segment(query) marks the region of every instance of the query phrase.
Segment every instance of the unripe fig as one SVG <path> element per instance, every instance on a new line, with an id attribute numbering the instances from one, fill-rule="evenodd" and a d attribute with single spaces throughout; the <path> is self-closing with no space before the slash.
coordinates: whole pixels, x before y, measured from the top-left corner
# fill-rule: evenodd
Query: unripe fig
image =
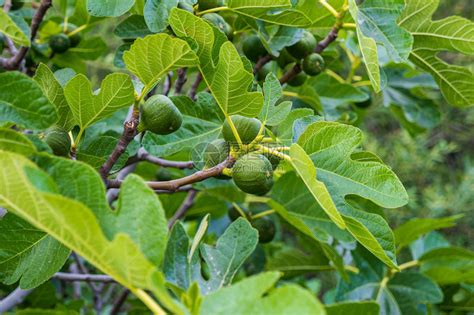
<path id="1" fill-rule="evenodd" d="M 50 37 L 49 41 L 49 45 L 51 48 L 53 52 L 60 54 L 65 52 L 70 48 L 71 44 L 69 37 L 65 34 L 60 33 L 62 34 L 57 34 Z"/>
<path id="2" fill-rule="evenodd" d="M 257 229 L 259 237 L 259 243 L 263 244 L 271 242 L 274 238 L 275 236 L 276 230 L 274 222 L 271 219 L 264 217 L 251 222 L 251 225 L 256 229 Z"/>
<path id="3" fill-rule="evenodd" d="M 316 47 L 317 43 L 317 42 L 312 33 L 306 30 L 304 30 L 302 39 L 293 45 L 286 48 L 289 53 L 295 58 L 299 60 L 303 58 L 313 52 Z"/>
<path id="4" fill-rule="evenodd" d="M 266 157 L 260 154 L 254 153 L 248 153 L 238 159 L 232 169 L 232 176 L 235 184 L 243 191 L 247 193 L 259 195 L 263 195 L 270 191 L 273 185 L 273 174 L 272 165 Z"/>
<path id="5" fill-rule="evenodd" d="M 140 122 L 138 126 L 138 132 L 147 131 L 152 132 L 156 134 L 165 135 L 172 133 L 179 129 L 182 123 L 182 115 L 179 110 L 167 96 L 163 95 L 152 95 L 140 108 Z"/>
<path id="6" fill-rule="evenodd" d="M 55 155 L 62 156 L 68 156 L 70 152 L 71 148 L 71 140 L 69 135 L 67 131 L 62 128 L 58 127 L 52 127 L 46 130 L 44 140 L 52 150 Z"/>
<path id="7" fill-rule="evenodd" d="M 247 144 L 253 141 L 257 136 L 261 127 L 261 123 L 258 119 L 254 118 L 250 118 L 238 115 L 234 115 L 230 117 L 238 133 L 243 144 Z M 223 137 L 228 143 L 237 143 L 233 133 L 231 127 L 226 119 L 222 129 Z"/>
<path id="8" fill-rule="evenodd" d="M 311 76 L 315 76 L 321 73 L 325 68 L 325 64 L 324 60 L 322 56 L 316 53 L 311 53 L 311 54 L 305 57 L 303 61 L 303 69 L 305 73 Z"/>

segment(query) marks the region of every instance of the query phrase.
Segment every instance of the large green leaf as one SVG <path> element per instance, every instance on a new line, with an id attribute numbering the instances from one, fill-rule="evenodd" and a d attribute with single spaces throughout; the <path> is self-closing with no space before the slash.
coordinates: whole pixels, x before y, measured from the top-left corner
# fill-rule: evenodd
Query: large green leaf
<path id="1" fill-rule="evenodd" d="M 438 57 L 438 54 L 444 51 L 449 51 L 469 55 L 474 55 L 474 23 L 464 18 L 456 16 L 451 16 L 441 20 L 432 21 L 432 16 L 439 4 L 439 0 L 409 0 L 399 20 L 399 25 L 409 31 L 414 36 L 414 44 L 410 56 L 410 60 L 420 68 L 431 73 L 438 84 L 444 96 L 449 103 L 453 105 L 462 107 L 469 106 L 474 104 L 474 73 L 467 68 L 448 64 Z"/>
<path id="2" fill-rule="evenodd" d="M 30 44 L 30 40 L 6 12 L 0 9 L 0 33 L 2 33 L 9 37 L 13 42 L 19 45 L 28 47 Z"/>
<path id="3" fill-rule="evenodd" d="M 215 246 L 204 244 L 200 244 L 200 255 L 209 268 L 209 279 L 205 280 L 201 274 L 201 266 L 198 253 L 192 251 L 188 237 L 180 222 L 174 226 L 170 237 L 165 260 L 164 271 L 168 281 L 186 290 L 192 281 L 197 281 L 201 290 L 204 294 L 208 294 L 230 284 L 232 280 L 244 262 L 251 254 L 254 250 L 258 242 L 258 233 L 250 224 L 247 220 L 240 218 L 231 224 L 218 240 Z"/>
<path id="4" fill-rule="evenodd" d="M 462 248 L 454 247 L 446 247 L 442 248 L 436 248 L 422 255 L 418 260 L 421 266 L 419 270 L 441 285 L 457 284 L 462 282 L 472 284 L 474 283 L 474 252 Z"/>
<path id="5" fill-rule="evenodd" d="M 98 94 L 94 94 L 91 89 L 91 84 L 87 77 L 81 74 L 77 75 L 68 82 L 64 89 L 64 93 L 69 106 L 78 125 L 83 130 L 94 123 L 110 115 L 119 109 L 132 105 L 134 101 L 134 90 L 131 79 L 128 75 L 120 73 L 109 74 L 102 82 L 100 90 Z"/>
<path id="6" fill-rule="evenodd" d="M 253 80 L 253 74 L 244 67 L 244 64 L 235 47 L 232 43 L 228 41 L 223 33 L 205 21 L 184 10 L 176 9 L 172 9 L 169 20 L 174 32 L 180 37 L 190 37 L 197 43 L 197 53 L 200 62 L 199 67 L 205 81 L 222 111 L 226 115 L 238 114 L 251 117 L 257 116 L 260 112 L 263 104 L 263 95 L 259 92 L 249 92 L 248 90 Z"/>
<path id="7" fill-rule="evenodd" d="M 403 186 L 391 169 L 377 161 L 352 160 L 351 155 L 354 149 L 362 142 L 362 134 L 360 130 L 354 127 L 342 124 L 330 122 L 317 122 L 308 126 L 298 139 L 298 143 L 310 157 L 316 167 L 317 178 L 325 184 L 329 191 L 332 199 L 343 218 L 349 232 L 363 245 L 386 264 L 392 267 L 396 267 L 395 258 L 395 247 L 393 235 L 388 225 L 382 217 L 376 214 L 363 211 L 352 206 L 345 200 L 347 195 L 356 195 L 369 200 L 380 206 L 388 208 L 395 208 L 403 206 L 409 198 Z"/>
<path id="8" fill-rule="evenodd" d="M 190 67 L 195 66 L 198 61 L 196 55 L 188 44 L 184 41 L 180 39 L 172 37 L 166 34 L 156 34 L 137 39 L 128 51 L 123 54 L 123 59 L 127 69 L 139 78 L 145 86 L 142 95 L 144 95 L 164 76 L 171 70 L 183 67 Z"/>
<path id="9" fill-rule="evenodd" d="M 290 149 L 291 164 L 303 181 L 307 188 L 311 193 L 318 204 L 326 213 L 328 216 L 339 228 L 344 229 L 346 225 L 335 205 L 328 190 L 323 182 L 317 180 L 316 172 L 317 172 L 311 160 L 304 150 L 297 144 L 293 144 Z"/>
<path id="10" fill-rule="evenodd" d="M 57 121 L 58 117 L 54 106 L 44 94 L 41 88 L 36 81 L 19 72 L 6 72 L 0 74 L 0 86 L 2 87 L 0 91 L 0 121 L 5 122 L 13 122 L 24 128 L 35 129 L 42 129 L 48 127 Z"/>
<path id="11" fill-rule="evenodd" d="M 202 92 L 198 94 L 196 103 L 186 96 L 176 96 L 171 98 L 182 114 L 183 118 L 182 126 L 175 132 L 169 135 L 158 135 L 147 133 L 143 140 L 143 144 L 147 151 L 157 156 L 169 156 L 176 153 L 185 154 L 189 154 L 193 148 L 200 149 L 199 143 L 204 149 L 207 144 L 218 137 L 221 132 L 223 121 L 223 117 L 216 109 L 215 102 L 210 94 Z"/>
<path id="12" fill-rule="evenodd" d="M 62 267 L 69 256 L 70 250 L 46 233 L 36 228 L 24 220 L 8 212 L 0 221 L 0 281 L 6 284 L 12 284 L 20 280 L 19 286 L 23 289 L 28 289 L 36 287 L 49 279 Z"/>
<path id="13" fill-rule="evenodd" d="M 124 20 L 116 26 L 114 30 L 114 34 L 119 37 L 125 39 L 134 39 L 139 37 L 143 37 L 152 33 L 148 28 L 145 21 L 144 16 L 140 15 L 131 15 Z"/>
<path id="14" fill-rule="evenodd" d="M 177 6 L 179 0 L 147 0 L 145 4 L 144 11 L 144 17 L 147 25 L 150 30 L 155 33 L 163 31 L 168 25 L 168 17 L 171 9 Z"/>
<path id="15" fill-rule="evenodd" d="M 37 228 L 47 233 L 71 249 L 77 252 L 100 270 L 110 275 L 120 283 L 135 292 L 139 289 L 148 289 L 154 292 L 166 306 L 172 308 L 176 313 L 181 313 L 171 301 L 163 288 L 163 279 L 161 274 L 145 257 L 138 247 L 127 234 L 120 232 L 115 234 L 112 241 L 108 240 L 101 229 L 93 212 L 82 203 L 57 194 L 42 191 L 38 189 L 38 179 L 32 179 L 32 174 L 43 181 L 51 179 L 31 162 L 19 155 L 0 151 L 0 159 L 2 166 L 0 177 L 0 205 L 8 210 L 24 219 Z"/>
<path id="16" fill-rule="evenodd" d="M 59 191 L 63 196 L 77 200 L 89 207 L 97 218 L 102 229 L 107 238 L 112 240 L 117 233 L 126 233 L 140 249 L 143 254 L 156 266 L 160 265 L 166 245 L 167 231 L 166 221 L 163 208 L 156 194 L 136 175 L 130 175 L 125 179 L 120 192 L 115 212 L 110 209 L 105 197 L 105 189 L 102 179 L 92 168 L 84 164 L 48 155 L 38 155 L 35 160 L 40 167 L 47 172 L 56 183 Z M 140 203 L 140 207 L 135 206 Z"/>
<path id="17" fill-rule="evenodd" d="M 417 272 L 407 272 L 397 273 L 389 279 L 384 278 L 386 273 L 386 268 L 365 250 L 359 249 L 353 253 L 354 259 L 360 271 L 358 274 L 351 274 L 349 282 L 339 281 L 336 291 L 336 301 L 364 301 L 362 300 L 376 301 L 380 307 L 380 314 L 418 314 L 415 307 L 420 304 L 438 303 L 442 301 L 443 295 L 439 287 L 429 278 Z"/>
<path id="18" fill-rule="evenodd" d="M 56 78 L 51 70 L 45 64 L 41 63 L 38 67 L 34 77 L 34 79 L 41 87 L 44 93 L 52 103 L 56 106 L 56 110 L 58 114 L 59 118 L 58 122 L 56 124 L 62 127 L 68 131 L 74 127 L 75 123 L 74 117 L 69 107 L 65 97 L 63 88 L 60 83 Z"/>
<path id="19" fill-rule="evenodd" d="M 101 0 L 87 0 L 87 11 L 90 15 L 100 17 L 116 17 L 121 15 L 125 13 L 132 8 L 136 0 L 109 0 L 105 1 Z"/>
<path id="20" fill-rule="evenodd" d="M 28 155 L 33 153 L 37 150 L 34 145 L 28 138 L 14 130 L 6 128 L 0 128 L 0 150 L 15 152 L 24 155 Z"/>
<path id="21" fill-rule="evenodd" d="M 130 175 L 124 181 L 121 188 L 116 212 L 108 217 L 107 224 L 113 225 L 115 231 L 112 235 L 119 233 L 127 233 L 151 263 L 159 267 L 163 259 L 167 242 L 167 235 L 168 233 L 167 222 L 162 205 L 155 192 L 148 187 L 145 182 L 135 175 Z M 141 206 L 137 210 L 137 205 Z"/>
<path id="22" fill-rule="evenodd" d="M 408 245 L 414 241 L 421 236 L 430 232 L 434 230 L 451 227 L 455 225 L 455 221 L 463 216 L 455 216 L 440 218 L 416 218 L 412 219 L 401 225 L 394 230 L 394 235 L 398 250 Z"/>
<path id="23" fill-rule="evenodd" d="M 269 272 L 247 278 L 227 288 L 221 289 L 203 298 L 200 314 L 218 315 L 231 314 L 235 315 L 260 314 L 284 315 L 289 314 L 312 314 L 316 315 L 325 314 L 324 308 L 318 300 L 309 292 L 295 285 L 287 285 L 271 290 L 281 275 L 277 272 Z"/>

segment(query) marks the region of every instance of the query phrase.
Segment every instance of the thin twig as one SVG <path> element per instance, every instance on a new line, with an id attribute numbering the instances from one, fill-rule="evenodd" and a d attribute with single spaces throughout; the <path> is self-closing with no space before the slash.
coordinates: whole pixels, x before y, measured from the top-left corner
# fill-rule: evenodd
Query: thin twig
<path id="1" fill-rule="evenodd" d="M 118 172 L 116 178 L 122 180 L 136 169 L 137 164 L 133 162 L 133 164 L 128 165 Z M 113 189 L 108 189 L 106 194 L 109 205 L 111 205 L 118 197 L 120 189 L 111 188 Z"/>
<path id="2" fill-rule="evenodd" d="M 286 83 L 293 78 L 302 71 L 300 64 L 296 64 L 289 70 L 279 79 L 281 85 L 282 84 Z"/>
<path id="3" fill-rule="evenodd" d="M 320 53 L 326 49 L 333 41 L 335 41 L 338 35 L 338 32 L 341 26 L 341 23 L 337 22 L 336 24 L 327 35 L 323 40 L 318 43 L 314 51 L 314 52 L 319 53 Z M 286 72 L 279 80 L 281 84 L 283 84 L 287 82 L 293 78 L 302 71 L 301 65 L 297 64 L 296 65 Z"/>
<path id="4" fill-rule="evenodd" d="M 13 291 L 6 297 L 0 301 L 0 314 L 3 314 L 12 309 L 16 306 L 22 303 L 25 298 L 33 291 L 32 289 L 26 290 L 24 290 L 19 287 Z"/>
<path id="5" fill-rule="evenodd" d="M 30 39 L 31 44 L 32 44 L 36 36 L 39 27 L 47 11 L 52 5 L 52 0 L 42 0 L 39 7 L 33 16 L 30 29 L 31 34 Z M 22 46 L 15 55 L 8 59 L 2 60 L 2 67 L 8 70 L 14 70 L 18 68 L 24 59 L 29 49 L 29 47 Z"/>
<path id="6" fill-rule="evenodd" d="M 186 197 L 178 209 L 174 214 L 170 220 L 168 222 L 168 229 L 171 229 L 175 222 L 184 216 L 189 208 L 193 205 L 197 192 L 196 190 L 190 190 L 187 195 Z"/>
<path id="7" fill-rule="evenodd" d="M 115 281 L 113 278 L 107 275 L 90 274 L 72 273 L 57 272 L 53 277 L 54 278 L 65 281 L 80 282 L 89 282 L 87 281 L 93 282 L 110 283 L 114 283 Z"/>
<path id="8" fill-rule="evenodd" d="M 255 74 L 266 64 L 270 61 L 271 61 L 273 57 L 270 55 L 268 54 L 264 56 L 259 58 L 259 59 L 255 65 L 253 69 L 253 73 Z"/>
<path id="9" fill-rule="evenodd" d="M 177 79 L 175 85 L 175 89 L 174 94 L 179 95 L 177 94 L 181 94 L 182 89 L 187 80 L 186 74 L 187 70 L 186 68 L 181 68 L 177 70 Z"/>
<path id="10" fill-rule="evenodd" d="M 121 293 L 114 302 L 112 310 L 110 311 L 110 315 L 114 315 L 119 313 L 122 306 L 125 302 L 130 293 L 131 292 L 127 289 L 121 292 Z"/>
<path id="11" fill-rule="evenodd" d="M 199 191 L 199 190 L 195 188 L 191 185 L 187 185 L 180 187 L 175 191 L 165 190 L 155 190 L 155 193 L 160 194 L 172 194 L 176 192 L 187 192 L 191 190 L 194 190 Z"/>
<path id="12" fill-rule="evenodd" d="M 328 34 L 323 40 L 318 43 L 314 51 L 317 53 L 320 53 L 325 49 L 334 41 L 335 41 L 338 35 L 339 30 L 340 26 L 339 25 L 335 25 Z"/>
<path id="13" fill-rule="evenodd" d="M 129 165 L 134 164 L 141 161 L 146 161 L 157 165 L 163 167 L 168 167 L 180 169 L 191 169 L 194 167 L 194 163 L 191 161 L 172 161 L 160 158 L 152 155 L 143 148 L 140 148 L 135 156 L 130 157 L 127 161 L 125 165 Z"/>
<path id="14" fill-rule="evenodd" d="M 163 89 L 163 93 L 164 95 L 168 95 L 171 89 L 172 83 L 172 72 L 169 72 L 166 77 L 164 82 Z"/>
<path id="15" fill-rule="evenodd" d="M 103 287 L 103 285 L 97 284 L 89 280 L 86 280 L 87 283 L 91 290 L 93 294 L 93 297 L 94 307 L 97 313 L 100 313 L 102 308 L 103 303 L 102 302 L 101 295 Z M 71 256 L 72 255 L 74 259 L 81 274 L 89 274 L 89 271 L 83 262 L 81 258 L 76 252 L 72 252 Z"/>
<path id="16" fill-rule="evenodd" d="M 139 113 L 138 108 L 134 108 L 133 112 L 130 119 L 124 123 L 124 130 L 121 137 L 118 142 L 113 151 L 109 156 L 107 160 L 101 167 L 99 171 L 104 181 L 106 180 L 111 170 L 121 156 L 126 151 L 127 147 L 137 134 L 137 128 L 139 120 Z"/>
<path id="17" fill-rule="evenodd" d="M 12 5 L 12 1 L 10 0 L 5 0 L 4 3 L 3 9 L 5 13 L 8 13 L 10 10 Z"/>
<path id="18" fill-rule="evenodd" d="M 203 77 L 201 73 L 198 73 L 195 79 L 195 80 L 192 85 L 190 90 L 189 97 L 193 100 L 195 100 L 197 92 L 197 90 L 200 84 L 203 79 Z"/>
<path id="19" fill-rule="evenodd" d="M 177 191 L 180 187 L 204 180 L 208 178 L 220 175 L 225 168 L 232 166 L 236 159 L 230 157 L 223 162 L 211 168 L 204 170 L 199 171 L 191 175 L 181 178 L 168 181 L 161 181 L 147 182 L 149 187 L 155 190 L 160 190 Z M 108 188 L 119 188 L 123 181 L 117 180 L 111 179 L 113 180 L 108 180 L 107 185 Z"/>

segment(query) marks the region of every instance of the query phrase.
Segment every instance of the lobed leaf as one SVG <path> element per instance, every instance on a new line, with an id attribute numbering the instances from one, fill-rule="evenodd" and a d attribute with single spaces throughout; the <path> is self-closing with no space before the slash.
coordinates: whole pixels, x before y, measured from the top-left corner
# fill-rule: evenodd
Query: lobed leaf
<path id="1" fill-rule="evenodd" d="M 225 115 L 239 114 L 244 116 L 255 117 L 260 113 L 263 102 L 263 95 L 259 92 L 249 92 L 248 90 L 253 81 L 253 74 L 246 69 L 243 62 L 234 45 L 226 39 L 225 35 L 217 29 L 205 21 L 184 10 L 176 9 L 172 9 L 169 19 L 170 24 L 177 36 L 186 38 L 190 37 L 197 43 L 197 49 L 196 53 L 199 58 L 199 68 L 206 83 L 220 108 Z"/>
<path id="2" fill-rule="evenodd" d="M 33 78 L 39 84 L 43 91 L 46 96 L 47 96 L 51 103 L 55 105 L 59 118 L 56 124 L 68 131 L 72 129 L 76 123 L 73 115 L 65 97 L 63 88 L 49 67 L 42 63 L 40 63 Z"/>
<path id="3" fill-rule="evenodd" d="M 77 75 L 68 82 L 64 88 L 64 93 L 69 106 L 77 124 L 83 130 L 98 121 L 112 114 L 117 110 L 131 105 L 134 101 L 134 90 L 131 79 L 128 75 L 121 73 L 115 73 L 109 75 L 102 81 L 100 91 L 95 95 L 91 90 L 91 84 L 87 77 L 81 74 Z"/>
<path id="4" fill-rule="evenodd" d="M 105 1 L 97 0 L 87 0 L 87 12 L 91 15 L 97 17 L 117 17 L 125 13 L 131 9 L 135 2 L 135 0 L 109 0 Z"/>
<path id="5" fill-rule="evenodd" d="M 154 35 L 149 35 L 144 38 L 138 38 L 128 51 L 124 52 L 123 59 L 127 69 L 138 77 L 145 86 L 142 95 L 145 95 L 164 76 L 170 71 L 182 67 L 193 67 L 198 61 L 196 55 L 189 45 L 184 41 L 180 39 L 172 37 L 166 34 L 156 34 Z"/>
<path id="6" fill-rule="evenodd" d="M 5 122 L 12 122 L 22 127 L 33 129 L 42 129 L 50 126 L 57 121 L 58 118 L 55 107 L 48 99 L 36 81 L 21 73 L 16 72 L 6 72 L 0 74 L 0 85 L 2 88 L 0 92 L 0 121 Z"/>
<path id="7" fill-rule="evenodd" d="M 456 52 L 468 55 L 474 55 L 474 22 L 468 20 L 457 16 L 451 16 L 441 20 L 432 21 L 432 16 L 439 4 L 439 0 L 412 0 L 407 2 L 406 7 L 399 19 L 398 24 L 411 33 L 414 39 L 413 49 L 410 54 L 410 61 L 422 69 L 432 74 L 446 100 L 452 105 L 462 107 L 474 105 L 474 73 L 468 69 L 459 66 L 451 65 L 445 62 L 438 56 L 440 52 L 447 51 Z"/>

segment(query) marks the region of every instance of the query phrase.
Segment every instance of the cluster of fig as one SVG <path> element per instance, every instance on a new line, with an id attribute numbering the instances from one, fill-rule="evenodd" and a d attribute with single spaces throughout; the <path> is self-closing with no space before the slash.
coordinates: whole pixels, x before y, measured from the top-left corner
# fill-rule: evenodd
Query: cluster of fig
<path id="1" fill-rule="evenodd" d="M 315 76 L 321 73 L 325 68 L 325 62 L 323 57 L 319 54 L 314 52 L 317 45 L 317 41 L 311 32 L 303 29 L 301 39 L 296 43 L 281 50 L 279 55 L 276 59 L 265 64 L 258 72 L 258 79 L 263 80 L 269 72 L 271 72 L 275 63 L 286 72 L 296 64 L 301 64 L 302 70 L 286 83 L 291 86 L 301 86 L 306 80 L 308 75 Z M 243 52 L 248 59 L 257 63 L 260 58 L 268 54 L 260 39 L 257 35 L 249 35 L 243 41 L 242 46 Z"/>

